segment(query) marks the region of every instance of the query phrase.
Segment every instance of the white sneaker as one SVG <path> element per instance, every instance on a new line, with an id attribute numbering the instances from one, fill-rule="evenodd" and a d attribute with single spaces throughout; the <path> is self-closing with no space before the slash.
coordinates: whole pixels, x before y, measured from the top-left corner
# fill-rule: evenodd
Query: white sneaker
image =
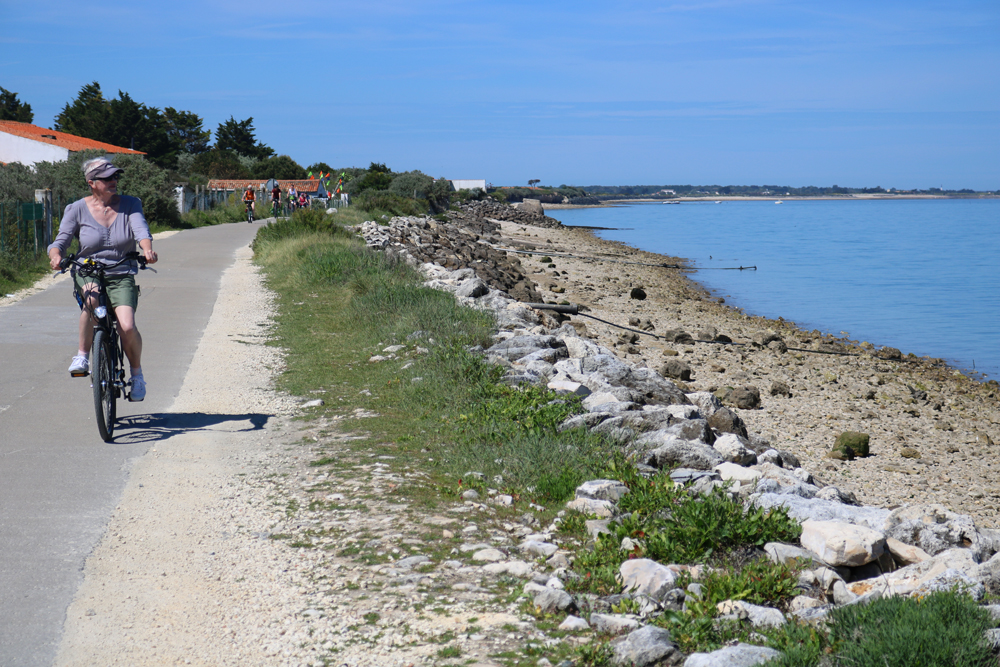
<path id="1" fill-rule="evenodd" d="M 129 395 L 129 400 L 133 402 L 138 402 L 143 401 L 146 393 L 146 384 L 143 375 L 140 374 L 131 378 L 131 389 Z"/>
<path id="2" fill-rule="evenodd" d="M 77 355 L 73 357 L 69 370 L 69 373 L 74 377 L 86 377 L 89 373 L 89 361 L 87 355 Z"/>

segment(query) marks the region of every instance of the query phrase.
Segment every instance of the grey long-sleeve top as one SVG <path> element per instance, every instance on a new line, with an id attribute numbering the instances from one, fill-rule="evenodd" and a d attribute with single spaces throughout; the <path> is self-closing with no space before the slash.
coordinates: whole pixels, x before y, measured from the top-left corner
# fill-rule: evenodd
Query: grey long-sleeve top
<path id="1" fill-rule="evenodd" d="M 74 237 L 79 237 L 80 247 L 77 257 L 90 258 L 110 264 L 124 259 L 125 254 L 134 250 L 137 241 L 152 238 L 147 222 L 143 214 L 141 201 L 137 198 L 124 195 L 120 196 L 119 212 L 112 224 L 106 228 L 95 220 L 83 198 L 74 202 L 67 206 L 56 237 L 49 249 L 58 248 L 65 254 Z M 136 274 L 139 266 L 134 261 L 122 265 L 110 271 L 108 275 Z"/>

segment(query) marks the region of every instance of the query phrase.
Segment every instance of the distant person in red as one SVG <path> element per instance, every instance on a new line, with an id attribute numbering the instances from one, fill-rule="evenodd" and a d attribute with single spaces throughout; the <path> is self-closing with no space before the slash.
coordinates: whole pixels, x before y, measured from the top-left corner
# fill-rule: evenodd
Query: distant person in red
<path id="1" fill-rule="evenodd" d="M 280 208 L 281 191 L 277 180 L 271 192 L 272 207 L 272 211 L 276 217 L 277 213 Z"/>
<path id="2" fill-rule="evenodd" d="M 307 201 L 305 193 L 300 193 L 298 199 L 298 205 L 301 209 L 302 208 L 306 207 L 307 203 Z"/>

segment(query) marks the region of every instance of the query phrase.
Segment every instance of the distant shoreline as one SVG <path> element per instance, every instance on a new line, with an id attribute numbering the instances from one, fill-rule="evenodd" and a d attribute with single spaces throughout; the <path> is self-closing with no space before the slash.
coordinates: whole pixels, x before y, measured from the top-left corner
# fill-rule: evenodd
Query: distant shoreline
<path id="1" fill-rule="evenodd" d="M 836 201 L 914 200 L 971 199 L 997 199 L 997 195 L 970 195 L 888 194 L 875 193 L 867 194 L 800 196 L 720 196 L 678 197 L 670 199 L 636 197 L 628 199 L 604 200 L 601 204 L 593 205 L 553 204 L 542 204 L 543 209 L 555 210 L 611 207 L 619 204 L 642 203 L 696 202 L 755 201 L 769 202 L 782 201 L 817 201 L 821 200 Z"/>

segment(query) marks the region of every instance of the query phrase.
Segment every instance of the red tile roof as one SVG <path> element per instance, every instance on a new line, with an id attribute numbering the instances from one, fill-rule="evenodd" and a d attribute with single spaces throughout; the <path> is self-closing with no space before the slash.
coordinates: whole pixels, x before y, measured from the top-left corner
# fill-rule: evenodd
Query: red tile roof
<path id="1" fill-rule="evenodd" d="M 108 153 L 119 153 L 144 155 L 144 152 L 124 148 L 78 136 L 37 126 L 27 123 L 12 121 L 0 121 L 0 132 L 22 137 L 67 149 L 72 152 L 94 149 L 101 150 Z"/>

